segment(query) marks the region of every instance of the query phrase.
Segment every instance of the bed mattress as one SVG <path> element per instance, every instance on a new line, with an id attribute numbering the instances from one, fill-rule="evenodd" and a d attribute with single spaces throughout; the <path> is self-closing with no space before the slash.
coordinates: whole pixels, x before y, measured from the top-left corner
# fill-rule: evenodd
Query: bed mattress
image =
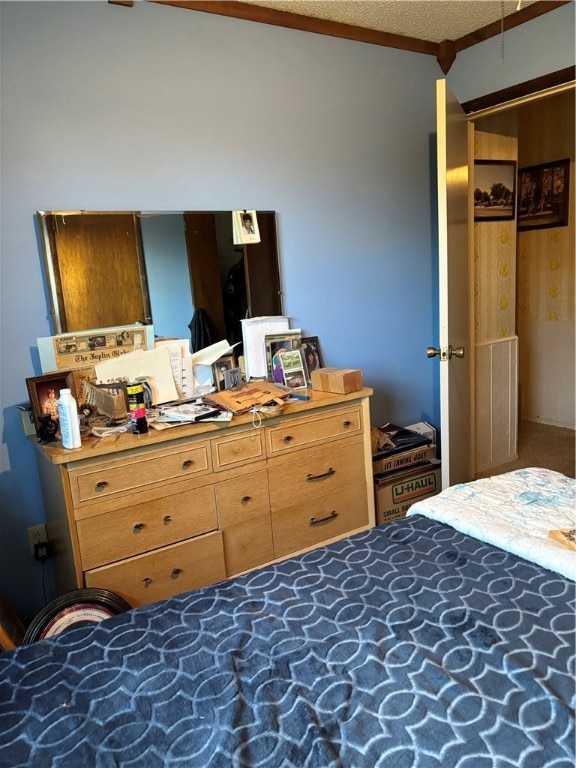
<path id="1" fill-rule="evenodd" d="M 408 515 L 420 514 L 449 525 L 482 541 L 494 544 L 572 579 L 576 579 L 576 554 L 548 537 L 549 531 L 557 529 L 572 529 L 576 527 L 576 480 L 554 471 L 541 468 L 526 468 L 469 483 L 455 485 L 434 496 L 415 503 L 408 511 Z"/>
<path id="2" fill-rule="evenodd" d="M 0 655 L 0 766 L 39 767 L 229 768 L 233 766 L 293 768 L 574 768 L 574 585 L 562 576 L 420 515 L 383 526 L 226 582 L 181 595 Z"/>

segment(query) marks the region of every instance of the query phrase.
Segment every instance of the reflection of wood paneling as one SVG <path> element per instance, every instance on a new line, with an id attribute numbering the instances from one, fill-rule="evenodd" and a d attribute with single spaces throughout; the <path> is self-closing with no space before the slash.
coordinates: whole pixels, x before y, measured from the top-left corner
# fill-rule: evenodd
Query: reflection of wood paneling
<path id="1" fill-rule="evenodd" d="M 60 326 L 62 332 L 130 324 L 150 321 L 145 270 L 143 264 L 139 222 L 132 213 L 54 215 L 45 217 L 54 265 L 54 277 L 60 312 Z"/>
<path id="2" fill-rule="evenodd" d="M 225 328 L 221 281 L 216 231 L 215 217 L 213 213 L 195 213 L 185 212 L 184 217 L 192 295 L 194 311 L 201 309 L 205 310 L 212 325 L 215 335 L 214 342 L 224 339 L 226 335 Z"/>
<path id="3" fill-rule="evenodd" d="M 277 248 L 275 214 L 271 212 L 257 213 L 261 242 L 245 246 L 246 281 L 248 310 L 251 317 L 282 315 Z"/>

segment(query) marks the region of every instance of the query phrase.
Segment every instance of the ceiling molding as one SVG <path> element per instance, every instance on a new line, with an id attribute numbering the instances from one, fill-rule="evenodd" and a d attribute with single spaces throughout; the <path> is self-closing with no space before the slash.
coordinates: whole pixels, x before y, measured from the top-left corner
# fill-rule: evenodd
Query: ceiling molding
<path id="1" fill-rule="evenodd" d="M 417 38 L 379 31 L 359 26 L 308 16 L 236 0 L 148 0 L 154 3 L 230 17 L 366 43 L 410 51 L 435 56 L 443 72 L 447 74 L 459 52 L 567 4 L 573 0 L 539 0 L 524 8 L 506 16 L 502 20 L 490 24 L 456 40 L 446 40 L 440 43 L 431 42 Z"/>
<path id="2" fill-rule="evenodd" d="M 564 85 L 573 84 L 576 79 L 576 66 L 571 66 L 561 70 L 518 84 L 466 102 L 461 105 L 465 113 L 473 116 L 477 113 L 485 111 L 495 107 L 516 101 L 540 92 L 546 92 Z"/>

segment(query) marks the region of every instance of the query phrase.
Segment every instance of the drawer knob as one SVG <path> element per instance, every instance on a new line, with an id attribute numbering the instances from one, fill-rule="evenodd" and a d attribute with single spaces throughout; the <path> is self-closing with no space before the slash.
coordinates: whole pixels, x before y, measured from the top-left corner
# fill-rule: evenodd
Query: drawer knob
<path id="1" fill-rule="evenodd" d="M 285 437 L 284 435 L 283 441 L 285 444 L 289 444 L 293 439 L 294 438 L 290 435 L 286 435 Z"/>
<path id="2" fill-rule="evenodd" d="M 173 568 L 170 575 L 171 579 L 177 579 L 180 573 L 181 573 L 181 569 L 179 568 Z"/>
<path id="3" fill-rule="evenodd" d="M 247 495 L 241 498 L 241 504 L 246 505 L 251 499 L 251 497 Z"/>
<path id="4" fill-rule="evenodd" d="M 141 532 L 144 527 L 144 523 L 135 523 L 133 527 L 133 533 L 136 534 Z"/>
<path id="5" fill-rule="evenodd" d="M 343 427 L 346 428 L 350 428 L 348 427 L 352 426 L 352 422 L 348 420 L 345 420 L 343 423 Z"/>
<path id="6" fill-rule="evenodd" d="M 331 467 L 325 472 L 318 474 L 309 473 L 306 477 L 306 482 L 312 482 L 326 478 L 331 476 L 335 474 L 336 470 Z"/>
<path id="7" fill-rule="evenodd" d="M 309 522 L 310 526 L 323 524 L 335 519 L 339 515 L 334 509 L 328 516 L 321 518 L 312 517 Z"/>
<path id="8" fill-rule="evenodd" d="M 172 520 L 172 519 L 170 515 L 166 515 L 165 517 L 164 515 L 163 521 L 164 525 L 168 525 Z"/>
<path id="9" fill-rule="evenodd" d="M 103 490 L 107 487 L 108 483 L 105 481 L 98 481 L 95 486 L 95 490 L 98 492 Z"/>
<path id="10" fill-rule="evenodd" d="M 152 583 L 152 579 L 148 577 L 145 577 L 143 580 L 144 587 L 146 588 Z"/>
<path id="11" fill-rule="evenodd" d="M 193 461 L 189 459 L 186 460 L 182 462 L 182 467 L 183 469 L 187 469 L 191 467 L 193 465 Z"/>

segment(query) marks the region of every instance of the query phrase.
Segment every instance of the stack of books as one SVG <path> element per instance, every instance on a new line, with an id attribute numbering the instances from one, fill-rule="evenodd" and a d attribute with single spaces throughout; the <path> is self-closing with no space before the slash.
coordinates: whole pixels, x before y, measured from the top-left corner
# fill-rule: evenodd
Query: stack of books
<path id="1" fill-rule="evenodd" d="M 436 431 L 427 421 L 405 427 L 389 424 L 372 429 L 373 455 L 373 470 L 375 490 L 377 524 L 382 524 L 405 516 L 408 509 L 414 502 L 435 494 L 441 490 L 440 463 L 437 458 Z"/>

